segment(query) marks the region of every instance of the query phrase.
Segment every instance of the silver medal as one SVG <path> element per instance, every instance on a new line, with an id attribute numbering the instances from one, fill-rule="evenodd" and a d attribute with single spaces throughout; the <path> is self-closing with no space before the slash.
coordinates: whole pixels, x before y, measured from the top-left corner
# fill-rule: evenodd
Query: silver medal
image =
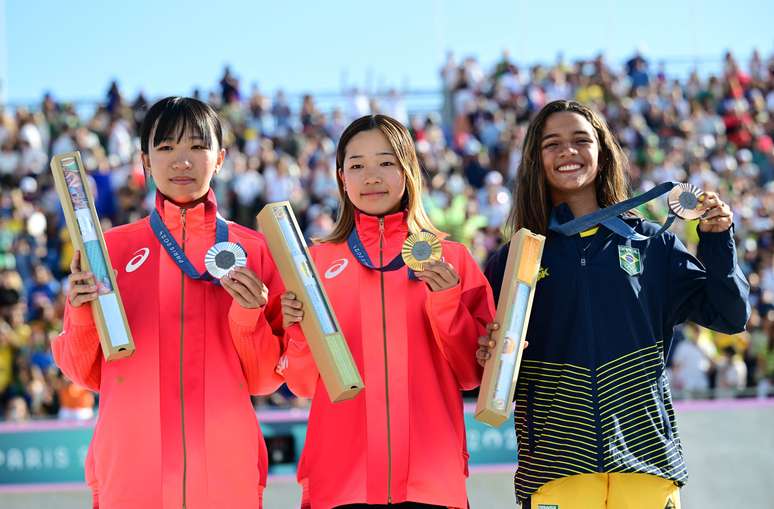
<path id="1" fill-rule="evenodd" d="M 208 272 L 215 278 L 220 279 L 228 274 L 233 268 L 246 266 L 246 254 L 242 247 L 235 243 L 231 242 L 220 242 L 211 247 L 207 252 L 205 256 L 205 265 Z"/>

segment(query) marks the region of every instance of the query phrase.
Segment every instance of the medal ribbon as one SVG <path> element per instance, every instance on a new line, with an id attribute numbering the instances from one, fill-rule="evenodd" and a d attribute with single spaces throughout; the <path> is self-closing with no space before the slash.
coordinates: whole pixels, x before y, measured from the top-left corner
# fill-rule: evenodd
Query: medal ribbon
<path id="1" fill-rule="evenodd" d="M 666 222 L 654 235 L 646 236 L 637 232 L 619 216 L 628 211 L 663 195 L 667 193 L 678 184 L 674 182 L 665 182 L 641 194 L 618 203 L 572 220 L 562 224 L 552 214 L 548 229 L 566 236 L 572 236 L 601 224 L 622 237 L 635 241 L 644 241 L 658 236 L 665 232 L 672 224 L 677 216 L 670 210 Z"/>
<path id="2" fill-rule="evenodd" d="M 154 209 L 150 216 L 150 223 L 153 231 L 156 237 L 169 255 L 177 264 L 181 271 L 194 280 L 208 281 L 219 285 L 219 281 L 206 271 L 200 274 L 188 258 L 169 230 L 163 222 L 157 210 Z M 225 220 L 217 216 L 216 221 L 216 243 L 225 242 L 228 240 L 228 226 Z"/>
<path id="3" fill-rule="evenodd" d="M 351 232 L 348 237 L 347 241 L 350 251 L 360 264 L 371 270 L 376 270 L 380 272 L 388 272 L 397 270 L 406 265 L 400 253 L 385 266 L 380 267 L 374 266 L 359 236 L 355 227 L 353 227 Z M 412 281 L 417 279 L 413 270 L 408 269 L 408 276 Z"/>

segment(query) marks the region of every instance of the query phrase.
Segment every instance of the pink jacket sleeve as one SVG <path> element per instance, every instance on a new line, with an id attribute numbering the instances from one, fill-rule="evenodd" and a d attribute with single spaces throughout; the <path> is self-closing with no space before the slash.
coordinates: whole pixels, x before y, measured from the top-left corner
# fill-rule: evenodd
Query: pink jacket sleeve
<path id="1" fill-rule="evenodd" d="M 277 370 L 283 374 L 287 386 L 298 397 L 310 398 L 314 396 L 319 376 L 319 372 L 305 337 L 299 324 L 295 324 L 287 328 L 285 335 L 286 348 Z"/>
<path id="2" fill-rule="evenodd" d="M 234 346 L 237 352 L 248 386 L 249 393 L 255 395 L 272 394 L 282 383 L 282 377 L 275 372 L 281 353 L 281 343 L 282 339 L 280 297 L 283 288 L 273 262 L 267 250 L 261 260 L 261 267 L 255 272 L 269 289 L 269 302 L 261 308 L 248 309 L 241 306 L 235 301 L 232 302 L 228 315 L 229 325 Z"/>
<path id="3" fill-rule="evenodd" d="M 98 393 L 100 387 L 102 360 L 102 355 L 98 332 L 94 321 L 90 302 L 79 307 L 72 307 L 68 299 L 65 309 L 62 332 L 52 342 L 51 346 L 54 359 L 56 363 L 65 375 L 75 383 Z"/>
<path id="4" fill-rule="evenodd" d="M 459 284 L 449 289 L 437 292 L 428 291 L 425 307 L 437 346 L 453 371 L 461 390 L 470 390 L 480 385 L 483 370 L 475 359 L 478 337 L 486 335 L 486 326 L 494 320 L 495 307 L 491 289 L 486 279 L 474 260 L 464 247 L 460 246 L 462 253 L 456 267 L 460 280 Z"/>
<path id="5" fill-rule="evenodd" d="M 319 372 L 300 324 L 293 324 L 285 330 L 283 341 L 284 347 L 284 353 L 277 367 L 277 372 L 282 374 L 288 387 L 296 396 L 304 398 L 313 398 L 319 377 Z M 315 248 L 309 251 L 314 262 Z"/>

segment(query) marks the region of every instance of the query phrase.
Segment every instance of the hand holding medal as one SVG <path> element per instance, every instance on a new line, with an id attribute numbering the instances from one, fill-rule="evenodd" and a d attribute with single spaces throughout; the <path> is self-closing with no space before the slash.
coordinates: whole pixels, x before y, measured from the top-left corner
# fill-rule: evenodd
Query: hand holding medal
<path id="1" fill-rule="evenodd" d="M 225 276 L 221 280 L 221 285 L 237 302 L 241 306 L 245 308 L 258 308 L 264 306 L 268 300 L 268 289 L 252 270 L 246 267 L 237 267 L 232 270 Z"/>
<path id="2" fill-rule="evenodd" d="M 205 265 L 209 274 L 216 278 L 220 279 L 221 286 L 236 300 L 239 305 L 245 308 L 257 308 L 265 305 L 268 299 L 268 289 L 252 270 L 246 267 L 246 255 L 243 249 L 237 244 L 230 242 L 219 242 L 212 247 L 205 256 Z"/>
<path id="3" fill-rule="evenodd" d="M 705 192 L 693 185 L 681 183 L 675 186 L 669 193 L 667 197 L 668 204 L 673 213 L 684 220 L 700 219 L 699 228 L 701 232 L 722 232 L 728 230 L 733 223 L 733 214 L 729 206 L 721 200 L 716 192 Z"/>
<path id="4" fill-rule="evenodd" d="M 408 237 L 403 246 L 402 257 L 408 267 L 415 271 L 416 277 L 427 284 L 431 291 L 435 292 L 445 290 L 456 286 L 459 281 L 459 275 L 451 264 L 441 261 L 442 248 L 439 240 L 433 234 L 426 232 L 419 232 Z"/>
<path id="5" fill-rule="evenodd" d="M 703 232 L 723 232 L 728 230 L 733 224 L 733 213 L 728 204 L 722 201 L 715 192 L 704 192 L 698 206 L 699 211 L 703 212 L 699 225 L 699 230 Z"/>

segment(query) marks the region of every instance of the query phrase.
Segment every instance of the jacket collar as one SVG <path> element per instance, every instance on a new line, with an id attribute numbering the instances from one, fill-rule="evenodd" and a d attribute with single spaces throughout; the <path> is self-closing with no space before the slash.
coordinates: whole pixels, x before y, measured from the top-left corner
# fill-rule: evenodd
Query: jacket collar
<path id="1" fill-rule="evenodd" d="M 217 214 L 217 204 L 213 190 L 210 188 L 204 200 L 193 207 L 185 209 L 186 225 L 187 232 L 209 232 L 214 231 Z M 183 209 L 165 197 L 164 195 L 157 191 L 156 194 L 156 209 L 167 227 L 171 231 L 175 231 L 181 228 L 181 218 Z"/>
<path id="2" fill-rule="evenodd" d="M 408 234 L 407 215 L 407 211 L 401 211 L 380 217 L 369 215 L 356 210 L 355 213 L 355 226 L 362 243 L 367 247 L 379 243 L 380 229 L 380 219 L 383 219 L 384 237 L 387 242 L 398 241 L 402 244 L 405 240 Z"/>

